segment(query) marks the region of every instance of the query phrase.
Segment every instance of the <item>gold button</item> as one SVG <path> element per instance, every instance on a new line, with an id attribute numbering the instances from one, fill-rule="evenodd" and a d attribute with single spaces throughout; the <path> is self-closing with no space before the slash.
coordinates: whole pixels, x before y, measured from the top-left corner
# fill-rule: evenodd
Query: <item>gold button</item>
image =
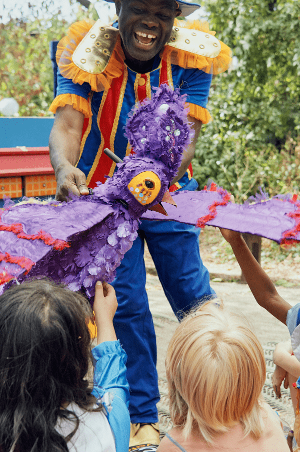
<path id="1" fill-rule="evenodd" d="M 199 47 L 202 49 L 206 48 L 205 47 L 202 43 Z"/>
<path id="2" fill-rule="evenodd" d="M 92 39 L 96 38 L 96 35 L 95 34 L 91 34 L 90 36 Z"/>
<path id="3" fill-rule="evenodd" d="M 196 36 L 197 35 L 196 32 L 192 32 L 192 36 Z"/>
<path id="4" fill-rule="evenodd" d="M 109 39 L 109 37 L 110 37 L 108 33 L 105 33 L 104 36 L 105 39 Z"/>
<path id="5" fill-rule="evenodd" d="M 103 49 L 103 53 L 106 55 L 110 55 L 110 53 L 108 49 Z"/>
<path id="6" fill-rule="evenodd" d="M 144 78 L 140 78 L 138 81 L 138 85 L 140 86 L 144 86 L 146 82 Z"/>
<path id="7" fill-rule="evenodd" d="M 101 26 L 100 29 L 102 31 L 106 30 L 105 29 L 105 27 Z"/>
<path id="8" fill-rule="evenodd" d="M 178 33 L 179 29 L 178 26 L 177 28 L 176 26 L 175 31 L 177 31 Z"/>
<path id="9" fill-rule="evenodd" d="M 205 37 L 208 38 L 211 36 L 207 34 L 206 33 Z"/>
<path id="10" fill-rule="evenodd" d="M 83 64 L 86 63 L 86 59 L 82 59 L 79 61 Z"/>
<path id="11" fill-rule="evenodd" d="M 215 45 L 213 46 L 218 47 L 218 44 L 216 42 L 212 44 Z"/>
<path id="12" fill-rule="evenodd" d="M 189 44 L 191 42 L 189 41 L 191 40 L 187 39 L 186 38 L 185 43 Z"/>
<path id="13" fill-rule="evenodd" d="M 90 48 L 86 48 L 85 52 L 86 51 L 88 53 L 92 52 L 91 51 L 91 49 Z"/>
<path id="14" fill-rule="evenodd" d="M 170 39 L 173 43 L 176 39 L 175 37 L 171 37 Z"/>
<path id="15" fill-rule="evenodd" d="M 95 63 L 98 67 L 101 63 L 101 61 L 100 60 L 96 60 Z"/>

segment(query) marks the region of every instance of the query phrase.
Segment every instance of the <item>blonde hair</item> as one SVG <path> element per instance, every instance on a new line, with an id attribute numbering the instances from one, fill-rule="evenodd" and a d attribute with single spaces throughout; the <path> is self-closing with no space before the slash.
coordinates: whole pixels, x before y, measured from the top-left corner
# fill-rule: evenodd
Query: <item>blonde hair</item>
<path id="1" fill-rule="evenodd" d="M 171 418 L 175 425 L 183 428 L 183 434 L 186 439 L 195 428 L 207 443 L 213 443 L 214 437 L 218 434 L 227 432 L 230 428 L 240 422 L 243 427 L 245 435 L 251 434 L 256 438 L 260 438 L 264 427 L 260 405 L 261 393 L 266 377 L 266 368 L 262 346 L 246 321 L 240 316 L 228 311 L 209 302 L 198 310 L 185 318 L 177 328 L 168 348 L 166 363 L 166 368 L 169 390 Z"/>

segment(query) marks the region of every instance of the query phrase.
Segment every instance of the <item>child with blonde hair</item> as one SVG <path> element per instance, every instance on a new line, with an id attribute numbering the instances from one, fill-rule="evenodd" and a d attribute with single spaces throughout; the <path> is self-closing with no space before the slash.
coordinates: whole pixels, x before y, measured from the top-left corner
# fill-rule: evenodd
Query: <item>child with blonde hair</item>
<path id="1" fill-rule="evenodd" d="M 288 446 L 281 428 L 279 418 L 264 401 L 261 395 L 266 376 L 266 368 L 262 346 L 245 319 L 210 302 L 185 318 L 177 328 L 168 348 L 166 363 L 166 368 L 169 390 L 171 416 L 174 426 L 166 435 L 158 448 L 158 452 L 195 452 L 216 452 L 222 450 L 254 452 L 289 452 Z"/>

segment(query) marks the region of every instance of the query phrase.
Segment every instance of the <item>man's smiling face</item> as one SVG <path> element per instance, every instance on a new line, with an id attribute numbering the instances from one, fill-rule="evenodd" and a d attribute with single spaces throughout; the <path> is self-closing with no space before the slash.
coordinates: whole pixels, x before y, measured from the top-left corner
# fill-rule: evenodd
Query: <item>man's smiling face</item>
<path id="1" fill-rule="evenodd" d="M 125 54 L 127 61 L 149 61 L 161 50 L 170 37 L 175 17 L 180 13 L 176 8 L 176 4 L 175 0 L 116 0 L 116 7 L 119 18 L 119 28 Z"/>

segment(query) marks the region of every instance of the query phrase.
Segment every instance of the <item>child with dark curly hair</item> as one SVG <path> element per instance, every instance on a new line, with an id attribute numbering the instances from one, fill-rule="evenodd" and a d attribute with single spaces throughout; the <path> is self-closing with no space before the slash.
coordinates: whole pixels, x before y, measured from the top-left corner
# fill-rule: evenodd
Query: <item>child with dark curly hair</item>
<path id="1" fill-rule="evenodd" d="M 105 283 L 97 283 L 94 305 L 95 319 L 98 332 L 97 345 L 91 352 L 91 340 L 87 324 L 92 314 L 91 306 L 83 296 L 46 280 L 34 280 L 8 289 L 0 298 L 0 452 L 66 452 L 70 451 L 83 452 L 128 452 L 130 425 L 128 409 L 129 390 L 126 378 L 126 355 L 117 340 L 113 325 L 113 318 L 118 305 L 113 287 Z M 87 377 L 91 357 L 94 362 L 94 387 L 90 386 Z"/>

